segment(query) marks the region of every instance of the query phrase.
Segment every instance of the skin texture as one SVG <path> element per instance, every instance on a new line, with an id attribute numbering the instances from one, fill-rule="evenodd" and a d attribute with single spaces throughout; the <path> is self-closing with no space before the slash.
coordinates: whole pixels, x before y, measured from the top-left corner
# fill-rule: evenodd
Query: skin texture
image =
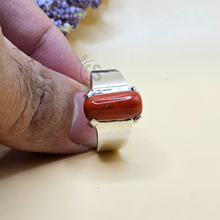
<path id="1" fill-rule="evenodd" d="M 17 0 L 12 0 L 8 1 L 1 1 L 0 8 L 0 23 L 4 36 L 10 41 L 17 47 L 27 55 L 31 57 L 39 62 L 43 65 L 47 67 L 70 77 L 83 84 L 82 78 L 86 78 L 87 74 L 85 70 L 82 67 L 82 65 L 66 39 L 59 29 L 55 26 L 45 14 L 33 0 L 27 0 L 23 1 Z"/>
<path id="2" fill-rule="evenodd" d="M 86 73 L 74 52 L 66 39 L 62 34 L 32 0 L 22 1 L 10 0 L 12 1 L 1 1 L 0 8 L 0 22 L 2 29 L 0 33 L 0 92 L 1 96 L 0 101 L 0 144 L 24 151 L 51 153 L 76 153 L 83 152 L 95 147 L 97 143 L 97 138 L 95 129 L 88 127 L 83 111 L 78 106 L 84 101 L 82 96 L 88 89 L 81 80 Z"/>

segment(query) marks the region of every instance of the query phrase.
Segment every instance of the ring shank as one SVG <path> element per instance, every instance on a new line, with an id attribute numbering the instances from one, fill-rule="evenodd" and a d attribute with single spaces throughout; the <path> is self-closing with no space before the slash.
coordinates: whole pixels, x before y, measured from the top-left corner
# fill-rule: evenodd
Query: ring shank
<path id="1" fill-rule="evenodd" d="M 126 144 L 128 140 L 134 120 L 130 118 L 129 120 L 107 121 L 101 121 L 95 126 L 97 130 L 98 138 L 98 146 L 97 151 L 106 151 L 117 150 L 123 148 Z M 119 71 L 115 70 L 103 70 L 101 71 L 91 71 L 91 89 L 94 94 L 106 94 L 118 92 L 123 91 L 128 91 L 132 89 L 129 87 L 123 76 Z"/>
<path id="2" fill-rule="evenodd" d="M 125 121 L 103 122 L 99 122 L 99 123 L 96 127 L 98 135 L 98 146 L 97 151 L 108 151 L 122 149 L 126 144 L 130 135 L 131 128 L 133 124 L 133 119 Z"/>
<path id="3" fill-rule="evenodd" d="M 125 91 L 131 90 L 131 87 L 129 87 L 122 74 L 117 70 L 103 70 L 101 71 L 92 71 L 91 74 L 91 87 L 94 94 L 104 94 L 116 92 Z"/>

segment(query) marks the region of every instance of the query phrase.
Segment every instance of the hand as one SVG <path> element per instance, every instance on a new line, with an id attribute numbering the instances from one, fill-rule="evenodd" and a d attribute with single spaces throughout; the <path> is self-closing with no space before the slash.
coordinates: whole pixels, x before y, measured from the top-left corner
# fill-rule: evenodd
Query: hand
<path id="1" fill-rule="evenodd" d="M 86 78 L 86 73 L 79 60 L 66 39 L 60 31 L 32 0 L 27 1 L 11 0 L 9 1 L 1 1 L 0 10 L 0 24 L 2 28 L 2 33 L 0 29 L 0 100 L 0 144 L 24 151 L 54 153 L 71 153 L 82 152 L 96 146 L 97 142 L 96 130 L 88 126 L 83 111 L 83 95 L 88 89 L 83 83 L 82 78 Z"/>

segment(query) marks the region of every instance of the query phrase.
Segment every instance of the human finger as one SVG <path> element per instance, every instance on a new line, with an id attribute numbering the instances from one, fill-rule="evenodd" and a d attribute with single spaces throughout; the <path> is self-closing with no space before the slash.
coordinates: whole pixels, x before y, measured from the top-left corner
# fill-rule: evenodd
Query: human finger
<path id="1" fill-rule="evenodd" d="M 71 47 L 69 43 L 62 33 L 53 23 L 39 7 L 33 0 L 27 0 L 23 1 L 17 0 L 11 0 L 9 1 L 1 1 L 0 8 L 0 23 L 4 36 L 8 39 L 17 47 L 26 54 L 31 57 L 38 61 L 45 66 L 72 78 L 81 83 L 87 85 L 90 83 L 84 80 L 88 78 L 86 72 L 77 56 Z"/>
<path id="2" fill-rule="evenodd" d="M 0 143 L 13 148 L 26 151 L 52 153 L 79 153 L 97 146 L 97 139 L 96 130 L 87 125 L 88 120 L 85 117 L 83 111 L 83 104 L 84 100 L 83 95 L 89 88 L 73 80 L 66 76 L 49 69 L 43 66 L 38 62 L 27 56 L 12 44 L 0 34 L 0 92 L 1 96 L 0 101 Z"/>

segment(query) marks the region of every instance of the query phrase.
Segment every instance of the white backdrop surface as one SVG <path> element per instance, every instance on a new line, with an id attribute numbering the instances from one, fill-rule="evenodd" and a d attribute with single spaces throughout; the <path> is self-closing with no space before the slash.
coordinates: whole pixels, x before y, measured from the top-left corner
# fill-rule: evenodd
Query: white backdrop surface
<path id="1" fill-rule="evenodd" d="M 122 72 L 130 85 L 134 85 L 139 88 L 143 98 L 144 106 L 143 117 L 139 124 L 135 125 L 126 148 L 117 153 L 103 153 L 89 152 L 84 154 L 64 156 L 35 154 L 16 151 L 5 147 L 0 147 L 0 220 L 89 220 L 113 220 L 146 220 L 187 220 L 215 220 L 220 219 L 220 134 L 220 37 L 220 2 L 216 0 L 158 0 L 152 1 L 134 0 L 105 0 L 98 11 L 88 10 L 88 17 L 81 21 L 79 28 L 67 37 L 79 57 L 86 56 L 92 67 L 98 63 L 103 69 L 116 68 Z"/>

